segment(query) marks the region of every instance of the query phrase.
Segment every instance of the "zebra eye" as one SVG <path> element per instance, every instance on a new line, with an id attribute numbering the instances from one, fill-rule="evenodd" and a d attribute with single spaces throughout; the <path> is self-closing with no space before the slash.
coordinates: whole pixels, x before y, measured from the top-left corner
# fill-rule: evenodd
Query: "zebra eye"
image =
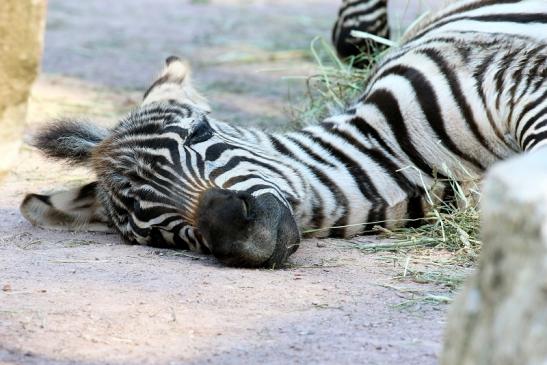
<path id="1" fill-rule="evenodd" d="M 188 136 L 184 144 L 186 145 L 190 145 L 202 142 L 208 140 L 212 135 L 212 130 L 210 126 L 206 120 L 202 120 L 196 124 L 190 131 Z"/>
<path id="2" fill-rule="evenodd" d="M 133 212 L 136 212 L 137 213 L 141 211 L 141 207 L 138 199 L 133 199 Z"/>

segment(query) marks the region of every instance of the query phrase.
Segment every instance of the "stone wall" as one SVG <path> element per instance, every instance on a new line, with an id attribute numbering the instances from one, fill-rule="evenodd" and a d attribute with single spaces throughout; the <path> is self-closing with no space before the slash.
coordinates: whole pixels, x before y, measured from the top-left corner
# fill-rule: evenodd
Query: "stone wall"
<path id="1" fill-rule="evenodd" d="M 7 172 L 17 155 L 21 142 L 26 115 L 28 98 L 32 84 L 38 74 L 42 49 L 46 4 L 46 0 L 0 0 L 0 179 Z"/>
<path id="2" fill-rule="evenodd" d="M 445 334 L 445 345 L 441 365 L 480 365 L 484 364 L 501 365 L 547 365 L 547 148 L 498 164 L 487 176 L 484 184 L 481 209 L 483 245 L 480 262 L 476 273 L 471 277 L 463 291 L 452 305 Z"/>

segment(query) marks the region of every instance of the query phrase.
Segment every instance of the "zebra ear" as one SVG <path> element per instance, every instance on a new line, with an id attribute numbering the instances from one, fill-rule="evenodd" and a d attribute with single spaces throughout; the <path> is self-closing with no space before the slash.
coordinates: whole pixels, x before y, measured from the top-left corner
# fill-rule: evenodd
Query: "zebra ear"
<path id="1" fill-rule="evenodd" d="M 165 66 L 159 77 L 153 83 L 144 94 L 143 105 L 164 100 L 175 100 L 184 103 L 191 104 L 207 113 L 212 111 L 206 98 L 199 93 L 193 86 L 190 73 L 191 73 L 189 64 L 176 56 L 170 56 L 165 61 Z"/>
<path id="2" fill-rule="evenodd" d="M 27 194 L 20 207 L 20 210 L 23 216 L 34 225 L 50 229 L 73 230 L 102 231 L 105 232 L 112 231 L 108 222 L 109 221 L 101 205 L 97 196 L 97 182 L 92 182 L 81 187 L 53 193 L 48 195 L 34 194 Z"/>
<path id="3" fill-rule="evenodd" d="M 43 152 L 46 156 L 57 159 L 62 159 L 74 164 L 85 164 L 89 162 L 92 150 L 109 134 L 108 129 L 100 127 L 90 123 L 67 120 L 55 122 L 41 129 L 34 137 L 31 144 Z"/>

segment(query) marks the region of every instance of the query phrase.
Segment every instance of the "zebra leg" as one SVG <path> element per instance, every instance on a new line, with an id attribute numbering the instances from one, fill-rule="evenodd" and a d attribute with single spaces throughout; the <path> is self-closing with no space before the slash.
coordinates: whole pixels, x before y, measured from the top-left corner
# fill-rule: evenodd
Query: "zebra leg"
<path id="1" fill-rule="evenodd" d="M 350 35 L 353 30 L 363 31 L 384 38 L 389 38 L 390 35 L 387 14 L 387 0 L 343 0 L 342 4 L 339 10 L 338 16 L 332 32 L 332 41 L 340 57 L 346 59 L 352 56 L 358 57 L 353 61 L 353 66 L 358 67 L 366 67 L 373 63 L 371 56 L 386 47 L 369 39 L 357 38 Z"/>
<path id="2" fill-rule="evenodd" d="M 110 231 L 110 223 L 100 202 L 98 183 L 92 182 L 79 187 L 62 191 L 58 191 L 47 195 L 37 194 L 27 194 L 20 207 L 20 210 L 24 217 L 34 225 L 53 229 L 74 230 Z M 93 150 L 108 136 L 108 130 L 88 122 L 72 120 L 59 120 L 54 124 L 50 125 L 34 136 L 32 144 L 48 157 L 63 160 L 74 165 L 90 167 Z"/>
<path id="3" fill-rule="evenodd" d="M 547 146 L 547 98 L 545 98 L 542 106 L 539 110 L 528 111 L 527 115 L 528 123 L 525 123 L 523 128 L 527 130 L 521 134 L 521 139 L 520 143 L 524 151 L 533 151 Z"/>
<path id="4" fill-rule="evenodd" d="M 97 197 L 97 183 L 93 182 L 80 187 L 68 190 L 56 192 L 48 195 L 34 194 L 27 194 L 20 207 L 21 214 L 34 225 L 50 229 L 65 230 L 78 230 L 91 231 L 112 232 L 113 230 L 110 226 L 109 221 Z"/>
<path id="5" fill-rule="evenodd" d="M 543 87 L 538 88 L 537 92 L 533 93 L 537 96 L 530 100 L 523 108 L 521 112 L 520 123 L 520 128 L 516 130 L 520 138 L 519 139 L 519 143 L 524 151 L 531 151 L 547 147 L 547 78 L 544 78 L 543 82 Z"/>
<path id="6" fill-rule="evenodd" d="M 547 45 L 541 44 L 534 48 L 530 47 L 533 51 L 523 52 L 520 58 L 516 57 L 508 68 L 512 70 L 512 74 L 506 77 L 510 86 L 506 88 L 506 97 L 510 122 L 513 126 L 516 139 L 523 151 L 532 151 L 547 146 Z"/>

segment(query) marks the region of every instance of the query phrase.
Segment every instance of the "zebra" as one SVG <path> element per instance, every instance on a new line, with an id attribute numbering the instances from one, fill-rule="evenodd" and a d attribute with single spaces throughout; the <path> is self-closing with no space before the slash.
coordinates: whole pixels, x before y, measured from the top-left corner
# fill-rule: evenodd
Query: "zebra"
<path id="1" fill-rule="evenodd" d="M 159 78 L 145 91 L 143 103 L 110 129 L 77 120 L 60 120 L 37 133 L 33 144 L 47 156 L 90 168 L 96 176 L 95 181 L 78 188 L 48 195 L 28 194 L 22 202 L 21 213 L 35 225 L 72 229 L 117 230 L 128 243 L 187 249 L 212 254 L 225 265 L 245 267 L 280 267 L 298 247 L 303 230 L 311 229 L 316 237 L 348 237 L 368 232 L 376 225 L 391 228 L 422 218 L 429 208 L 425 193 L 450 171 L 454 179 L 479 178 L 492 164 L 521 152 L 531 152 L 547 144 L 547 7 L 544 0 L 469 0 L 455 3 L 415 24 L 404 36 L 400 46 L 387 53 L 369 77 L 361 97 L 345 110 L 297 131 L 272 133 L 239 127 L 213 119 L 208 101 L 193 86 L 188 64 L 176 57 L 169 57 Z"/>
<path id="2" fill-rule="evenodd" d="M 339 9 L 337 18 L 332 30 L 332 41 L 339 56 L 344 59 L 355 57 L 352 63 L 353 67 L 367 67 L 371 65 L 370 59 L 367 56 L 375 54 L 386 47 L 365 38 L 356 38 L 352 36 L 351 31 L 356 30 L 365 31 L 376 36 L 388 39 L 390 38 L 390 30 L 388 22 L 387 4 L 387 0 L 371 0 L 365 1 L 347 0 L 343 0 Z M 364 58 L 359 58 L 359 56 L 365 56 Z"/>

